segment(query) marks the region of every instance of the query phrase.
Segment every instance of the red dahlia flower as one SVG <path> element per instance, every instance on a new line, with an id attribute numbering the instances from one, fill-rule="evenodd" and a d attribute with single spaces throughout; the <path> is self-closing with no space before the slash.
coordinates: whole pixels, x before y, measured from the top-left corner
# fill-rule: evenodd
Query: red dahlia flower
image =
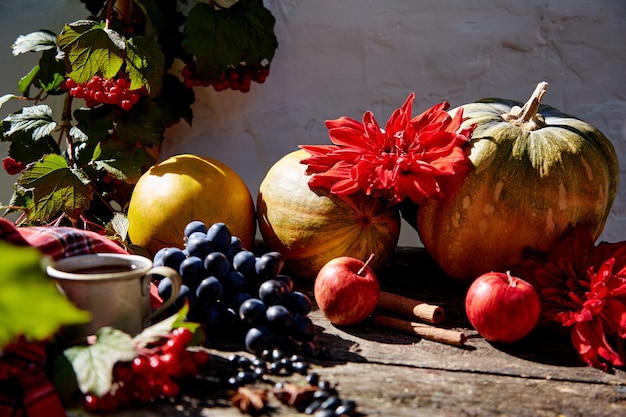
<path id="1" fill-rule="evenodd" d="M 547 256 L 532 255 L 523 262 L 521 274 L 536 287 L 542 302 L 542 322 L 556 322 L 566 327 L 571 327 L 571 337 L 573 344 L 582 360 L 589 365 L 607 371 L 608 365 L 617 366 L 624 366 L 626 359 L 623 349 L 623 344 L 626 337 L 626 242 L 594 244 L 594 240 L 587 228 L 580 227 L 575 229 L 561 240 Z M 612 346 L 611 342 L 618 346 Z"/>
<path id="2" fill-rule="evenodd" d="M 455 174 L 469 168 L 469 161 L 462 147 L 468 140 L 471 129 L 460 130 L 464 115 L 459 110 L 453 117 L 446 111 L 450 106 L 446 101 L 411 119 L 412 104 L 415 97 L 413 92 L 403 105 L 392 114 L 382 130 L 371 112 L 365 112 L 362 123 L 347 117 L 325 122 L 333 145 L 301 145 L 311 156 L 300 161 L 308 166 L 307 173 L 312 175 L 308 185 L 313 188 L 323 187 L 338 195 L 349 195 L 361 189 L 367 194 L 387 198 L 393 205 L 409 197 L 415 204 L 421 204 L 428 198 L 442 194 L 438 178 Z"/>

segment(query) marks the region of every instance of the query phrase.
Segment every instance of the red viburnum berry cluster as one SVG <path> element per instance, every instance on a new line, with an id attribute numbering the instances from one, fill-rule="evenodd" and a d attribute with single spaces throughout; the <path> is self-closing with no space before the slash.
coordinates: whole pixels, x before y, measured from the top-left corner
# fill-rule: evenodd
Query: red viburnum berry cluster
<path id="1" fill-rule="evenodd" d="M 3 167 L 8 174 L 11 175 L 15 175 L 20 173 L 24 170 L 25 166 L 23 162 L 15 160 L 14 158 L 10 157 L 5 157 L 2 162 L 3 162 Z"/>
<path id="2" fill-rule="evenodd" d="M 65 87 L 69 92 L 72 97 L 85 99 L 87 107 L 94 107 L 100 104 L 116 105 L 127 111 L 131 110 L 134 105 L 138 102 L 140 98 L 146 94 L 144 89 L 129 90 L 130 84 L 128 79 L 121 77 L 114 79 L 106 79 L 97 75 L 84 84 L 79 84 L 71 78 L 65 79 Z"/>
<path id="3" fill-rule="evenodd" d="M 217 91 L 222 91 L 228 89 L 244 92 L 249 92 L 251 87 L 252 82 L 264 83 L 270 72 L 269 65 L 248 66 L 243 64 L 234 67 L 230 67 L 225 71 L 216 79 L 212 79 L 198 74 L 193 64 L 188 64 L 183 68 L 182 73 L 185 85 L 189 88 L 196 86 L 206 87 L 211 86 Z"/>
<path id="4" fill-rule="evenodd" d="M 192 336 L 191 331 L 185 328 L 177 328 L 163 341 L 159 345 L 136 357 L 131 362 L 117 362 L 113 369 L 113 383 L 110 391 L 100 397 L 93 394 L 86 394 L 83 401 L 83 406 L 86 411 L 110 413 L 133 404 L 138 405 L 178 396 L 180 392 L 179 384 L 182 379 L 197 376 L 200 367 L 206 364 L 209 360 L 209 354 L 203 350 L 189 350 L 185 347 L 190 343 Z"/>

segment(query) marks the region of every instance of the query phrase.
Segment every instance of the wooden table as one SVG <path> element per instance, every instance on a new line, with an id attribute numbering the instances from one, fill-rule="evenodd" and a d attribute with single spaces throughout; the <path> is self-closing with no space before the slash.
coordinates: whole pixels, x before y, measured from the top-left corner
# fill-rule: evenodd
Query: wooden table
<path id="1" fill-rule="evenodd" d="M 609 373 L 586 366 L 579 359 L 568 338 L 553 331 L 537 330 L 520 342 L 505 346 L 489 344 L 472 329 L 465 316 L 463 304 L 465 287 L 445 277 L 421 248 L 399 248 L 390 263 L 379 274 L 381 289 L 442 306 L 446 315 L 440 326 L 462 331 L 469 337 L 464 347 L 451 346 L 380 328 L 369 322 L 349 328 L 338 328 L 329 323 L 316 308 L 310 315 L 317 327 L 316 343 L 331 350 L 331 360 L 312 361 L 314 370 L 324 379 L 336 384 L 342 398 L 355 400 L 361 413 L 370 416 L 418 417 L 423 416 L 564 416 L 626 416 L 626 372 L 619 370 Z M 159 404 L 115 414 L 121 416 L 224 416 L 241 416 L 240 411 L 230 405 L 222 392 L 216 391 L 216 375 L 233 351 L 211 350 L 212 360 L 209 370 L 184 389 L 185 395 L 175 403 Z M 271 416 L 301 416 L 294 408 L 282 405 L 270 394 Z M 311 294 L 312 282 L 298 282 L 298 288 Z M 274 378 L 276 382 L 287 380 L 302 382 L 303 376 Z M 69 410 L 69 416 L 84 415 L 80 410 Z"/>

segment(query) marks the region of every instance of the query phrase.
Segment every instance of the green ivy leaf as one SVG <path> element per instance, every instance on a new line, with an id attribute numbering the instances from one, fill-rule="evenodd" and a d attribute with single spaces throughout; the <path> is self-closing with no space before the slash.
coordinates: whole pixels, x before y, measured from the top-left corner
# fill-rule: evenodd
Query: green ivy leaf
<path id="1" fill-rule="evenodd" d="M 162 80 L 164 73 L 164 56 L 158 43 L 146 36 L 136 36 L 128 40 L 126 51 L 127 53 L 126 68 L 131 81 L 130 90 L 138 89 L 145 87 L 151 97 L 155 97 L 160 93 L 162 86 Z"/>
<path id="2" fill-rule="evenodd" d="M 9 137 L 18 132 L 30 132 L 34 141 L 50 135 L 58 125 L 52 118 L 52 109 L 46 105 L 36 105 L 29 107 L 24 107 L 19 111 L 8 116 L 3 120 L 11 126 L 7 131 L 3 124 L 4 136 Z"/>
<path id="3" fill-rule="evenodd" d="M 53 216 L 62 211 L 70 216 L 70 218 L 75 218 L 81 213 L 88 208 L 93 196 L 93 191 L 89 186 L 89 180 L 78 170 L 71 169 L 62 155 L 50 154 L 44 156 L 41 160 L 30 165 L 24 170 L 17 182 L 18 188 L 33 192 L 32 205 L 27 213 L 29 219 L 43 221 L 50 220 Z"/>
<path id="4" fill-rule="evenodd" d="M 115 120 L 115 131 L 119 139 L 131 144 L 139 143 L 145 146 L 149 147 L 160 144 L 163 139 L 164 126 L 163 117 L 161 110 L 155 102 L 143 99 L 139 101 L 130 111 L 122 112 L 116 115 Z"/>
<path id="5" fill-rule="evenodd" d="M 90 314 L 77 308 L 62 295 L 47 276 L 41 252 L 34 248 L 28 247 L 19 247 L 0 240 L 0 253 L 2 253 L 2 262 L 0 262 L 0 325 L 0 348 L 15 340 L 21 335 L 30 340 L 43 340 L 51 336 L 63 325 L 78 324 L 90 321 Z"/>
<path id="6" fill-rule="evenodd" d="M 59 47 L 65 55 L 68 60 L 71 70 L 68 75 L 78 83 L 85 83 L 95 75 L 99 74 L 108 79 L 115 77 L 124 62 L 125 54 L 125 45 L 123 39 L 114 31 L 105 28 L 104 23 L 82 20 L 66 25 L 57 40 Z"/>
<path id="7" fill-rule="evenodd" d="M 242 62 L 252 67 L 258 66 L 266 58 L 269 62 L 273 58 L 277 45 L 277 41 L 273 30 L 275 19 L 269 10 L 264 7 L 261 0 L 241 0 L 227 9 L 215 9 L 212 5 L 205 3 L 198 3 L 190 11 L 187 17 L 184 28 L 184 46 L 188 52 L 195 56 L 197 71 L 212 78 L 216 78 L 230 66 L 235 66 Z"/>
<path id="8" fill-rule="evenodd" d="M 25 35 L 20 35 L 12 46 L 13 56 L 29 52 L 39 52 L 54 49 L 56 50 L 56 34 L 48 30 L 41 30 Z"/>
<path id="9" fill-rule="evenodd" d="M 132 184 L 136 183 L 144 171 L 144 168 L 154 165 L 156 161 L 144 149 L 118 141 L 112 140 L 108 140 L 97 145 L 93 155 L 93 161 L 96 169 L 105 171 L 113 177 L 128 183 Z"/>
<path id="10" fill-rule="evenodd" d="M 64 354 L 71 363 L 75 373 L 80 391 L 84 394 L 92 393 L 100 397 L 110 391 L 112 384 L 112 370 L 117 361 L 131 361 L 137 354 L 131 336 L 119 330 L 109 327 L 103 327 L 96 334 L 96 342 L 86 346 L 75 346 L 65 350 Z"/>

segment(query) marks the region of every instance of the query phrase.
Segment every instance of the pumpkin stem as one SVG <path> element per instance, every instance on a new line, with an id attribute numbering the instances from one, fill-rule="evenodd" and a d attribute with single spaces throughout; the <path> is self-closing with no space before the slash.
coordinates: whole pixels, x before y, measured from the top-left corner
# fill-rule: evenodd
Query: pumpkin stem
<path id="1" fill-rule="evenodd" d="M 514 106 L 509 113 L 502 115 L 503 119 L 518 126 L 533 130 L 546 126 L 546 124 L 541 115 L 536 113 L 547 90 L 548 83 L 544 81 L 539 83 L 529 99 L 524 105 L 523 107 Z"/>
<path id="2" fill-rule="evenodd" d="M 374 257 L 374 253 L 371 253 L 369 257 L 362 267 L 358 270 L 357 274 L 358 276 L 362 276 L 365 270 Z"/>

